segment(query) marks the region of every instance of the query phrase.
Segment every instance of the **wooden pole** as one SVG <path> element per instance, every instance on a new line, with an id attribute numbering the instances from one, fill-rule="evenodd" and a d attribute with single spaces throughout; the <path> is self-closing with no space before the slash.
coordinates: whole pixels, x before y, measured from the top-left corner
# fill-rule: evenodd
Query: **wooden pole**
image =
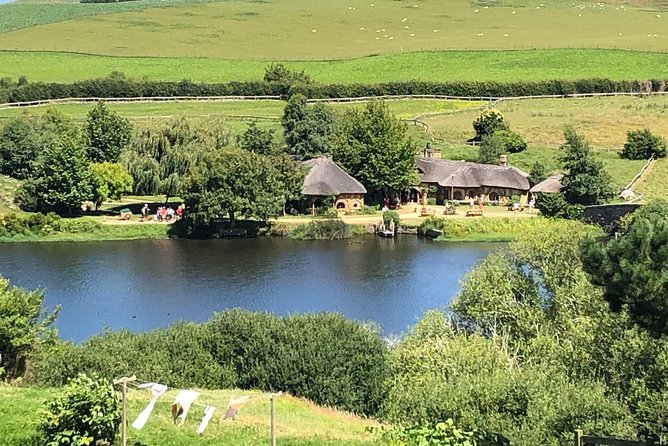
<path id="1" fill-rule="evenodd" d="M 127 383 L 135 381 L 137 377 L 133 376 L 131 377 L 124 377 L 114 380 L 113 382 L 115 385 L 122 384 L 122 402 L 121 425 L 121 446 L 127 446 L 127 423 L 126 412 L 127 390 Z"/>
<path id="2" fill-rule="evenodd" d="M 274 398 L 275 398 L 274 394 L 271 394 L 270 399 L 270 446 L 276 446 L 275 427 L 275 413 Z"/>
<path id="3" fill-rule="evenodd" d="M 583 431 L 580 429 L 576 429 L 574 433 L 574 446 L 582 446 L 582 440 L 581 438 L 583 434 Z"/>

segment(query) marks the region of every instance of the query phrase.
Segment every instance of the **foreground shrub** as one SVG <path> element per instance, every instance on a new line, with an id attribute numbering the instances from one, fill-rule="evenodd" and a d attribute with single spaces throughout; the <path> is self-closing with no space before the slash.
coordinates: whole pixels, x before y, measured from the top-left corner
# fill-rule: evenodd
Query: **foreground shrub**
<path id="1" fill-rule="evenodd" d="M 113 443 L 120 423 L 121 412 L 120 403 L 118 396 L 109 382 L 93 373 L 89 376 L 81 374 L 75 378 L 63 389 L 63 393 L 52 401 L 47 402 L 40 428 L 46 446 L 87 446 L 103 443 L 109 445 Z"/>
<path id="2" fill-rule="evenodd" d="M 303 240 L 335 240 L 344 239 L 352 237 L 353 233 L 350 226 L 338 219 L 332 219 L 330 220 L 314 220 L 309 223 L 300 225 L 296 227 L 289 232 L 288 237 L 292 239 Z"/>
<path id="3" fill-rule="evenodd" d="M 431 424 L 450 418 L 462 429 L 483 432 L 497 432 L 510 439 L 512 444 L 522 446 L 568 444 L 572 439 L 573 429 L 580 428 L 603 435 L 608 434 L 632 436 L 632 420 L 628 409 L 613 398 L 606 395 L 606 388 L 602 383 L 582 378 L 573 383 L 564 371 L 546 364 L 534 365 L 509 352 L 501 337 L 489 338 L 463 331 L 450 322 L 444 313 L 428 315 L 389 356 L 388 394 L 384 406 L 384 414 L 393 422 L 412 424 Z M 530 361 L 540 361 L 536 356 Z"/>
<path id="4" fill-rule="evenodd" d="M 444 422 L 420 424 L 414 424 L 406 426 L 399 425 L 395 425 L 388 428 L 382 427 L 377 431 L 380 435 L 381 445 L 394 446 L 475 446 L 476 433 L 472 431 L 467 431 L 459 429 L 455 426 L 452 419 L 448 419 Z"/>
<path id="5" fill-rule="evenodd" d="M 27 291 L 10 285 L 9 281 L 0 276 L 0 379 L 12 379 L 21 376 L 25 369 L 25 361 L 28 354 L 42 344 L 50 341 L 55 335 L 53 324 L 57 315 L 59 307 L 49 315 L 43 307 L 44 293 L 40 291 Z"/>
<path id="6" fill-rule="evenodd" d="M 283 391 L 310 399 L 316 403 L 364 414 L 374 414 L 382 403 L 386 347 L 376 330 L 336 314 L 299 315 L 284 317 L 235 309 L 216 314 L 206 323 L 179 323 L 168 328 L 137 334 L 126 331 L 107 331 L 79 345 L 61 343 L 55 347 L 41 349 L 32 356 L 31 372 L 27 377 L 29 382 L 48 386 L 61 385 L 80 371 L 94 371 L 109 379 L 125 375 L 134 375 L 161 382 L 171 387 L 234 388 Z"/>

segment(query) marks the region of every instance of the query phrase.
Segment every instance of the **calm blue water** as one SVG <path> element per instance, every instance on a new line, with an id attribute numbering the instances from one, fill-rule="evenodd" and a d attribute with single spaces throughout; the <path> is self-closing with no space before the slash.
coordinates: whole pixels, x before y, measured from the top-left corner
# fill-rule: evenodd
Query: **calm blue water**
<path id="1" fill-rule="evenodd" d="M 378 322 L 385 334 L 399 334 L 414 324 L 427 309 L 444 307 L 457 292 L 458 282 L 472 266 L 494 248 L 494 244 L 454 244 L 433 242 L 406 236 L 392 240 L 369 237 L 360 240 L 307 242 L 276 238 L 207 241 L 177 240 L 80 243 L 20 243 L 0 245 L 0 274 L 10 279 L 13 284 L 32 289 L 40 287 L 46 290 L 46 305 L 63 305 L 56 324 L 62 337 L 76 341 L 83 340 L 107 327 L 115 329 L 146 330 L 167 325 L 178 320 L 201 321 L 208 319 L 213 312 L 235 307 L 285 314 L 299 312 L 338 311 L 351 318 Z"/>

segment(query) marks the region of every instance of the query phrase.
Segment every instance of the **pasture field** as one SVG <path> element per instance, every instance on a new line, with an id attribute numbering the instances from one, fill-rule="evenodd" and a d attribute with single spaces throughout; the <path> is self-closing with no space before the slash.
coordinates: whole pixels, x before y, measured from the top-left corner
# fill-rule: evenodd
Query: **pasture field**
<path id="1" fill-rule="evenodd" d="M 352 59 L 321 61 L 284 61 L 285 65 L 294 70 L 304 70 L 316 81 L 322 83 L 375 83 L 408 80 L 416 80 L 440 82 L 468 80 L 509 82 L 518 80 L 533 81 L 553 79 L 576 80 L 586 78 L 609 78 L 615 80 L 641 80 L 653 78 L 668 78 L 668 53 L 583 48 L 579 49 L 546 49 L 491 51 L 434 51 L 384 54 Z M 0 50 L 0 77 L 6 76 L 16 79 L 24 74 L 31 81 L 56 82 L 66 83 L 86 79 L 104 77 L 115 71 L 124 72 L 128 77 L 175 81 L 187 79 L 197 82 L 221 82 L 261 80 L 269 61 L 244 59 L 220 59 L 200 57 L 159 57 L 107 56 L 57 52 Z"/>
<path id="2" fill-rule="evenodd" d="M 521 135 L 530 146 L 557 148 L 563 141 L 563 129 L 565 125 L 571 125 L 584 135 L 593 147 L 620 150 L 626 139 L 626 131 L 646 128 L 668 139 L 668 95 L 655 95 L 643 97 L 618 97 L 571 99 L 544 99 L 513 101 L 504 101 L 496 105 L 497 109 L 502 112 L 510 127 Z M 457 113 L 422 118 L 432 129 L 438 138 L 455 145 L 461 144 L 473 135 L 472 122 L 477 115 L 478 111 L 462 111 Z"/>
<path id="3" fill-rule="evenodd" d="M 279 120 L 282 115 L 286 102 L 278 100 L 243 100 L 239 101 L 182 101 L 119 103 L 110 102 L 106 105 L 112 110 L 129 119 L 141 119 L 155 117 L 197 116 L 204 117 L 228 117 L 245 119 L 260 118 L 271 118 Z M 408 119 L 423 113 L 444 113 L 480 107 L 487 103 L 482 101 L 414 99 L 406 100 L 388 100 L 387 103 L 392 112 L 402 119 Z M 89 103 L 49 106 L 55 108 L 75 119 L 83 119 L 94 104 Z M 48 107 L 44 106 L 16 108 L 4 108 L 0 107 L 0 119 L 16 116 L 26 112 L 33 113 L 43 113 Z M 363 106 L 365 102 L 353 103 L 328 103 L 336 110 L 342 111 L 351 107 Z"/>
<path id="4" fill-rule="evenodd" d="M 82 16 L 77 18 L 8 31 L 0 34 L 0 48 L 16 50 L 41 50 L 124 56 L 200 57 L 253 60 L 320 60 L 343 59 L 380 54 L 441 50 L 496 50 L 549 48 L 603 48 L 663 52 L 668 50 L 668 9 L 657 7 L 625 5 L 619 1 L 608 3 L 575 3 L 545 0 L 541 3 L 531 0 L 511 2 L 505 5 L 488 7 L 465 0 L 331 0 L 326 2 L 307 0 L 266 0 L 260 1 L 227 0 L 195 4 L 191 3 L 114 13 Z"/>
<path id="5" fill-rule="evenodd" d="M 142 430 L 128 429 L 129 444 L 158 444 L 166 446 L 211 445 L 225 444 L 233 446 L 266 444 L 269 440 L 269 400 L 266 395 L 253 391 L 228 390 L 210 391 L 203 390 L 198 401 L 215 405 L 217 409 L 206 431 L 200 437 L 196 432 L 203 408 L 193 407 L 184 425 L 179 427 L 173 424 L 170 407 L 176 392 L 171 390 L 158 401 L 151 417 Z M 357 446 L 373 444 L 373 437 L 364 432 L 367 426 L 377 426 L 377 422 L 317 406 L 307 401 L 289 396 L 283 396 L 276 399 L 277 443 L 288 446 Z M 5 446 L 15 446 L 31 444 L 28 439 L 36 431 L 42 405 L 57 394 L 57 389 L 20 388 L 0 386 L 0 415 L 4 421 L 0 425 L 0 436 Z M 131 422 L 148 402 L 149 394 L 131 388 L 128 397 L 128 417 Z M 253 395 L 252 399 L 240 410 L 235 420 L 223 420 L 226 404 L 232 395 Z"/>

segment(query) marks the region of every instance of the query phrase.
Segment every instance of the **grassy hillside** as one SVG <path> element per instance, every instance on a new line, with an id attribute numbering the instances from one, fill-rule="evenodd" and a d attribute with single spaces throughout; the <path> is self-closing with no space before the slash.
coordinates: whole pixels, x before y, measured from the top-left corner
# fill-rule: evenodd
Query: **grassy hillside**
<path id="1" fill-rule="evenodd" d="M 52 1 L 30 0 L 19 0 L 19 1 L 6 4 L 0 4 L 0 32 L 66 20 L 79 17 L 152 8 L 158 6 L 164 6 L 180 4 L 192 4 L 201 3 L 207 0 L 147 0 L 100 4 L 82 4 L 75 0 L 56 0 Z"/>
<path id="2" fill-rule="evenodd" d="M 232 446 L 268 444 L 269 434 L 269 401 L 267 395 L 254 392 L 234 391 L 203 391 L 197 403 L 215 405 L 217 409 L 205 433 L 199 437 L 196 432 L 203 410 L 202 406 L 193 406 L 184 425 L 179 428 L 172 423 L 170 407 L 177 390 L 170 390 L 158 402 L 151 417 L 145 427 L 139 431 L 129 428 L 129 445 L 137 441 L 150 445 L 173 446 L 188 446 L 194 444 L 205 446 L 223 444 Z M 368 426 L 376 425 L 374 421 L 362 419 L 345 413 L 316 406 L 304 400 L 286 396 L 276 398 L 277 443 L 282 445 L 303 446 L 339 445 L 352 446 L 370 444 L 373 439 L 363 431 Z M 15 388 L 0 386 L 0 436 L 3 446 L 15 446 L 24 445 L 26 440 L 34 433 L 39 419 L 39 411 L 44 401 L 54 396 L 58 391 L 50 389 Z M 253 395 L 253 397 L 239 413 L 235 421 L 222 419 L 231 394 L 238 395 Z M 129 393 L 128 417 L 131 422 L 147 403 L 150 395 L 145 391 L 133 390 Z"/>
<path id="3" fill-rule="evenodd" d="M 250 2 L 242 0 L 227 0 L 193 5 L 190 1 L 181 5 L 79 17 L 74 19 L 13 30 L 0 34 L 0 48 L 9 49 L 61 51 L 124 56 L 178 56 L 239 59 L 328 60 L 391 53 L 451 49 L 492 49 L 496 50 L 546 48 L 599 48 L 668 51 L 668 14 L 664 17 L 659 8 L 625 6 L 620 2 L 574 4 L 554 1 L 541 3 L 530 1 L 491 7 L 480 6 L 467 0 L 425 0 L 405 1 L 383 0 L 336 0 L 325 2 L 305 0 L 281 0 Z"/>
<path id="4" fill-rule="evenodd" d="M 0 6 L 0 61 L 3 76 L 27 76 L 30 80 L 64 81 L 103 76 L 115 70 L 132 76 L 156 79 L 210 81 L 260 79 L 268 60 L 292 61 L 289 67 L 306 70 L 319 82 L 376 82 L 411 79 L 438 80 L 530 80 L 560 78 L 608 77 L 618 79 L 639 79 L 668 77 L 668 10 L 664 2 L 625 2 L 572 4 L 553 0 L 503 0 L 489 6 L 467 0 L 403 0 L 335 0 L 327 2 L 304 0 L 267 0 L 250 2 L 242 0 L 143 0 L 113 4 L 84 5 L 67 1 L 54 3 L 38 0 Z"/>

